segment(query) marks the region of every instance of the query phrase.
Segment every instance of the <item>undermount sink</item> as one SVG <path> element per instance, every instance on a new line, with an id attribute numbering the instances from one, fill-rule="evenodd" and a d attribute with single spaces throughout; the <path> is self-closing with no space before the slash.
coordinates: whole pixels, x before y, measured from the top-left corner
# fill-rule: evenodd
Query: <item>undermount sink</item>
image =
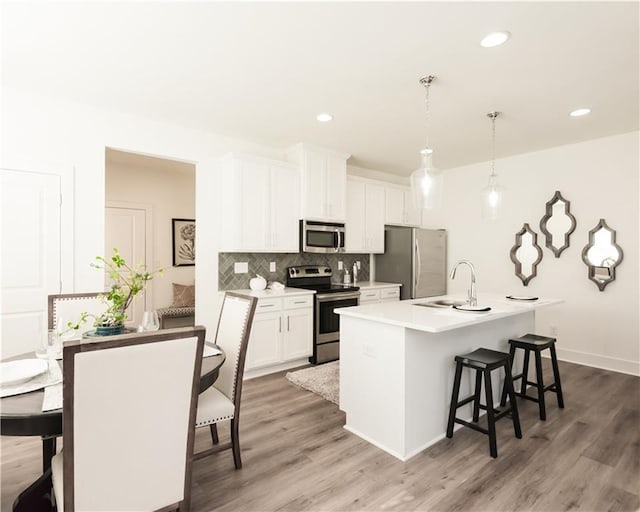
<path id="1" fill-rule="evenodd" d="M 414 305 L 418 306 L 438 308 L 449 308 L 455 306 L 461 306 L 467 303 L 464 301 L 448 299 L 440 299 L 438 300 L 420 303 L 415 303 Z"/>

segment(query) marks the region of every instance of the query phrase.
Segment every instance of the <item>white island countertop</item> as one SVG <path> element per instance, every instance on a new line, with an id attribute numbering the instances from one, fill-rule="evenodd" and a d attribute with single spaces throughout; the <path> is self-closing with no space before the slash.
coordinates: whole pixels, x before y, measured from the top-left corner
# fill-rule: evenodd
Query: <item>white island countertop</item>
<path id="1" fill-rule="evenodd" d="M 370 304 L 337 309 L 336 314 L 427 332 L 438 333 L 491 321 L 535 310 L 541 307 L 562 303 L 562 300 L 550 298 L 540 298 L 536 300 L 517 300 L 507 299 L 505 295 L 483 293 L 478 295 L 478 305 L 491 307 L 490 311 L 483 312 L 467 311 L 458 310 L 451 307 L 428 307 L 416 305 L 443 299 L 465 301 L 467 296 L 459 295 L 449 295 L 391 302 Z"/>

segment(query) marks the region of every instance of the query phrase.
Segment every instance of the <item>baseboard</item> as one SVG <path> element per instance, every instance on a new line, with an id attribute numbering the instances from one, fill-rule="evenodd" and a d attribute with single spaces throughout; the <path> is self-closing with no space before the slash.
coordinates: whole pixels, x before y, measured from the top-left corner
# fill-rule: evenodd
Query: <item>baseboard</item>
<path id="1" fill-rule="evenodd" d="M 309 360 L 307 356 L 306 358 L 298 359 L 268 366 L 249 370 L 246 369 L 243 376 L 243 380 L 247 380 L 282 371 L 303 366 L 309 365 Z"/>
<path id="2" fill-rule="evenodd" d="M 640 376 L 640 362 L 606 356 L 562 348 L 556 345 L 557 356 L 559 360 L 583 365 L 603 369 L 636 376 Z M 546 352 L 544 355 L 547 356 Z"/>

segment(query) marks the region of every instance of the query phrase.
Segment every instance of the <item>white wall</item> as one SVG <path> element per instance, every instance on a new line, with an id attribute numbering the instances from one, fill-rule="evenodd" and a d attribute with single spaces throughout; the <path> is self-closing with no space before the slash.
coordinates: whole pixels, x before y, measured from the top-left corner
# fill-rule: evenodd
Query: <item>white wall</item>
<path id="1" fill-rule="evenodd" d="M 445 171 L 445 205 L 440 212 L 426 213 L 424 221 L 429 225 L 448 229 L 449 267 L 460 259 L 469 259 L 477 268 L 479 303 L 484 292 L 558 297 L 565 303 L 542 311 L 537 316 L 536 329 L 539 334 L 550 335 L 550 326 L 557 326 L 559 355 L 562 359 L 640 375 L 639 310 L 639 154 L 638 131 L 498 160 L 496 166 L 499 181 L 506 189 L 504 210 L 499 220 L 494 223 L 480 219 L 480 192 L 487 183 L 489 164 L 478 164 Z M 588 231 L 595 227 L 601 217 L 617 232 L 617 242 L 624 250 L 624 259 L 616 271 L 616 278 L 602 293 L 587 277 L 587 268 L 581 258 L 581 251 L 588 241 Z M 558 259 L 546 247 L 538 223 L 556 189 L 571 203 L 571 210 L 577 221 L 577 228 L 571 236 L 570 245 Z M 543 259 L 538 268 L 538 274 L 525 288 L 515 275 L 509 252 L 524 221 L 539 234 L 538 243 L 543 250 Z M 462 268 L 455 280 L 448 283 L 451 292 L 463 292 L 468 285 L 467 271 Z"/>
<path id="2" fill-rule="evenodd" d="M 16 169 L 31 169 L 35 160 L 41 172 L 59 168 L 72 170 L 75 176 L 74 197 L 68 199 L 74 202 L 73 223 L 69 222 L 62 227 L 66 234 L 73 232 L 73 242 L 63 244 L 63 257 L 65 261 L 73 260 L 73 271 L 68 280 L 63 281 L 63 293 L 91 291 L 102 287 L 102 275 L 89 266 L 97 254 L 104 254 L 105 147 L 194 163 L 196 167 L 196 219 L 200 208 L 213 209 L 215 213 L 209 226 L 198 225 L 198 229 L 207 228 L 213 233 L 208 246 L 196 246 L 199 263 L 196 267 L 196 279 L 199 284 L 196 289 L 197 321 L 212 330 L 217 320 L 217 268 L 216 227 L 224 220 L 223 213 L 217 211 L 217 189 L 215 185 L 215 160 L 229 151 L 246 152 L 273 158 L 282 158 L 282 152 L 273 148 L 190 129 L 63 100 L 34 95 L 2 86 L 0 91 L 2 108 L 0 139 L 0 167 Z"/>
<path id="3" fill-rule="evenodd" d="M 106 178 L 106 200 L 130 203 L 144 203 L 152 207 L 152 259 L 148 270 L 164 269 L 163 274 L 153 279 L 152 285 L 152 303 L 153 309 L 171 306 L 173 299 L 172 282 L 187 285 L 195 283 L 195 266 L 172 267 L 172 218 L 195 218 L 195 165 L 191 171 L 167 168 L 168 163 L 160 167 L 145 167 L 137 166 L 133 163 L 110 163 L 107 159 Z"/>

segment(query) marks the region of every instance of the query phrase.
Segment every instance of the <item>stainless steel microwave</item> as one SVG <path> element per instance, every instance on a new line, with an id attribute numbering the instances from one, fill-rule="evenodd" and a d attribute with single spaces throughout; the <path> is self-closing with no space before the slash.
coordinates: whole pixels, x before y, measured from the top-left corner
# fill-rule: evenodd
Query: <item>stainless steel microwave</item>
<path id="1" fill-rule="evenodd" d="M 311 253 L 339 253 L 345 251 L 345 224 L 314 221 L 300 220 L 300 251 Z"/>

